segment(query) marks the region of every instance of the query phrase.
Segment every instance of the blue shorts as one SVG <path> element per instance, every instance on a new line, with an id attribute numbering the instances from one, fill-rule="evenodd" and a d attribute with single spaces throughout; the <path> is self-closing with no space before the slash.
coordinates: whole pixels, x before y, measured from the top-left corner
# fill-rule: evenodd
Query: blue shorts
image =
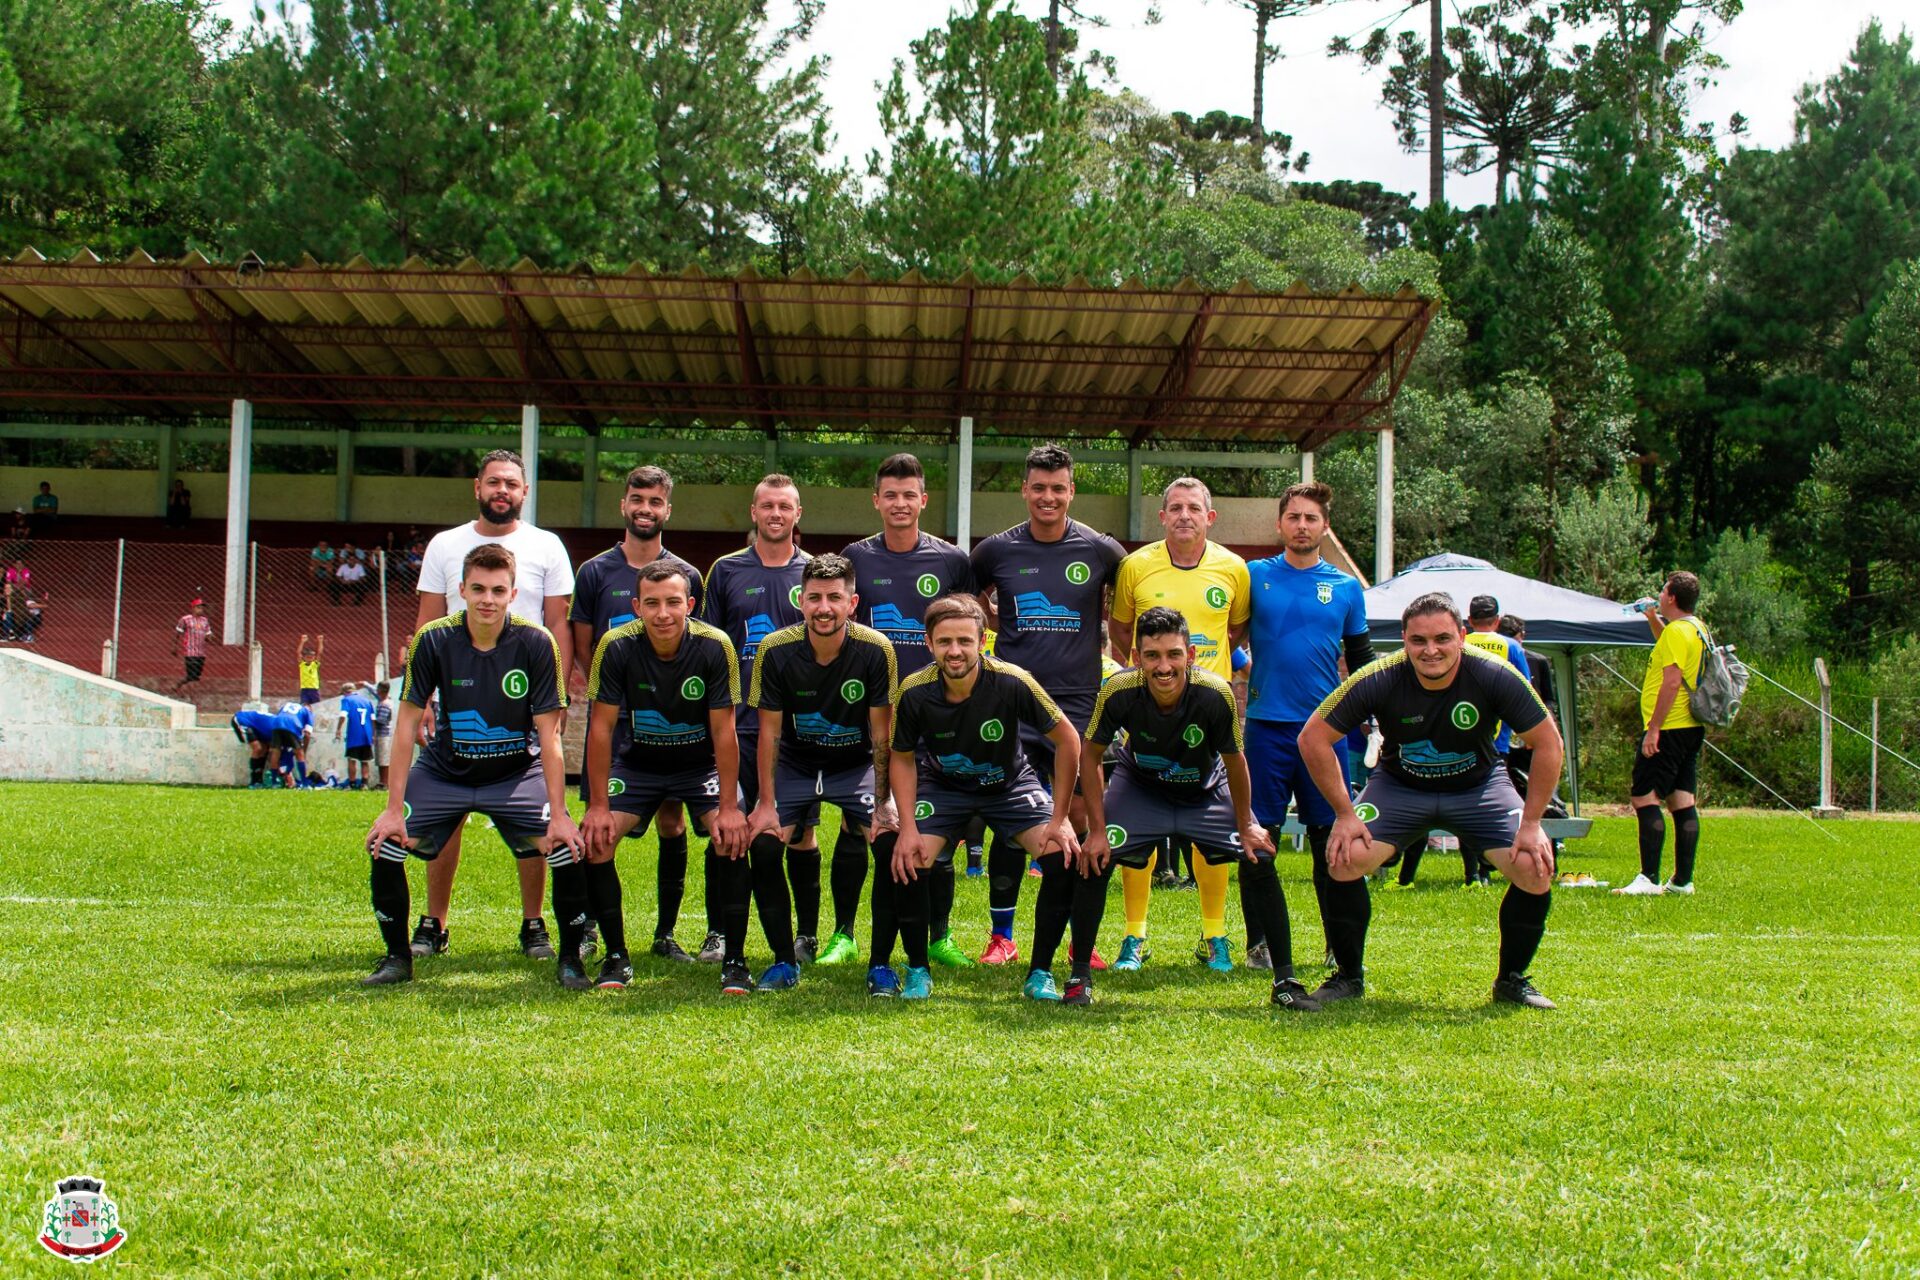
<path id="1" fill-rule="evenodd" d="M 299 696 L 299 700 L 302 705 L 316 705 L 322 700 L 319 688 L 301 688 Z"/>
<path id="2" fill-rule="evenodd" d="M 1253 813 L 1262 826 L 1278 826 L 1284 822 L 1290 799 L 1296 804 L 1300 821 L 1307 826 L 1331 826 L 1336 816 L 1329 802 L 1320 794 L 1299 752 L 1298 736 L 1304 725 L 1300 723 L 1249 719 L 1244 723 L 1245 756 L 1251 779 Z M 1347 776 L 1344 744 L 1337 744 L 1334 754 L 1344 780 Z"/>

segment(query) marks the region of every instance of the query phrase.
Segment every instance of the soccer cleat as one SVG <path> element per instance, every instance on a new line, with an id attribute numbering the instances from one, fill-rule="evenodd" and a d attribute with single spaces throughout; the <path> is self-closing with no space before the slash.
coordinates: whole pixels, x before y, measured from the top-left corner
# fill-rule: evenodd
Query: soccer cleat
<path id="1" fill-rule="evenodd" d="M 929 998 L 933 989 L 929 970 L 924 967 L 907 967 L 905 975 L 905 980 L 900 992 L 900 998 L 907 1000 L 925 1000 Z"/>
<path id="2" fill-rule="evenodd" d="M 1490 887 L 1490 882 L 1484 879 L 1477 878 L 1463 881 L 1461 888 L 1467 891 L 1485 889 Z"/>
<path id="3" fill-rule="evenodd" d="M 928 948 L 928 956 L 931 963 L 950 968 L 962 969 L 974 967 L 974 962 L 953 939 L 951 933 L 931 942 Z"/>
<path id="4" fill-rule="evenodd" d="M 651 948 L 651 955 L 677 962 L 692 963 L 695 958 L 684 950 L 671 935 L 665 935 L 654 938 Z"/>
<path id="5" fill-rule="evenodd" d="M 1311 997 L 1318 1005 L 1323 1006 L 1337 1001 L 1361 998 L 1364 994 L 1365 989 L 1363 976 L 1354 976 L 1336 972 L 1311 993 Z"/>
<path id="6" fill-rule="evenodd" d="M 1031 859 L 1026 873 L 1029 877 L 1036 878 L 1040 878 L 1044 875 L 1039 861 L 1036 857 L 1036 859 Z"/>
<path id="7" fill-rule="evenodd" d="M 800 982 L 800 970 L 797 964 L 786 962 L 776 962 L 764 970 L 754 989 L 759 992 L 774 992 L 794 989 Z"/>
<path id="8" fill-rule="evenodd" d="M 899 979 L 894 969 L 889 965 L 872 965 L 867 972 L 867 991 L 870 997 L 891 999 L 899 995 L 901 990 Z"/>
<path id="9" fill-rule="evenodd" d="M 1177 872 L 1163 866 L 1154 873 L 1152 887 L 1160 889 L 1178 889 L 1181 884 L 1181 879 Z"/>
<path id="10" fill-rule="evenodd" d="M 710 932 L 705 938 L 696 958 L 699 963 L 708 964 L 720 964 L 724 958 L 725 942 L 723 935 L 718 932 Z"/>
<path id="11" fill-rule="evenodd" d="M 1071 977 L 1068 982 L 1061 997 L 1062 1004 L 1085 1007 L 1092 1003 L 1092 984 L 1089 977 Z"/>
<path id="12" fill-rule="evenodd" d="M 1695 891 L 1694 883 L 1679 884 L 1670 880 L 1662 885 L 1662 894 L 1692 895 Z"/>
<path id="13" fill-rule="evenodd" d="M 753 978 L 744 961 L 738 960 L 730 960 L 723 963 L 722 972 L 721 995 L 726 996 L 744 996 L 750 994 L 753 988 Z"/>
<path id="14" fill-rule="evenodd" d="M 1644 873 L 1637 874 L 1632 881 L 1622 887 L 1611 890 L 1614 896 L 1661 896 L 1664 892 L 1663 887 L 1647 877 Z"/>
<path id="15" fill-rule="evenodd" d="M 1411 889 L 1415 886 L 1409 882 L 1403 882 L 1397 879 L 1389 880 L 1381 886 L 1383 892 L 1403 892 Z"/>
<path id="16" fill-rule="evenodd" d="M 1110 967 L 1095 947 L 1091 953 L 1089 960 L 1089 968 L 1095 972 L 1105 971 Z"/>
<path id="17" fill-rule="evenodd" d="M 1270 996 L 1270 1004 L 1276 1007 L 1299 1012 L 1315 1012 L 1321 1009 L 1320 1001 L 1306 990 L 1305 986 L 1294 978 L 1285 978 L 1273 983 Z"/>
<path id="18" fill-rule="evenodd" d="M 1118 956 L 1112 965 L 1112 972 L 1132 972 L 1140 970 L 1151 954 L 1144 938 L 1129 934 L 1123 938 Z"/>
<path id="19" fill-rule="evenodd" d="M 1269 944 L 1264 941 L 1248 948 L 1243 963 L 1250 969 L 1269 971 L 1273 968 Z"/>
<path id="20" fill-rule="evenodd" d="M 1495 1003 L 1509 1003 L 1542 1010 L 1553 1010 L 1558 1006 L 1534 987 L 1527 975 L 1510 973 L 1499 978 L 1492 988 L 1492 998 Z"/>
<path id="21" fill-rule="evenodd" d="M 1017 961 L 1018 957 L 1018 948 L 1012 939 L 998 934 L 992 934 L 985 950 L 979 959 L 979 963 L 987 965 L 1001 965 Z"/>
<path id="22" fill-rule="evenodd" d="M 433 917 L 423 915 L 419 919 L 410 942 L 411 955 L 418 958 L 445 953 L 449 946 L 449 931 Z"/>
<path id="23" fill-rule="evenodd" d="M 597 921 L 590 919 L 585 924 L 581 943 L 579 949 L 579 954 L 583 962 L 589 958 L 598 950 L 600 941 Z"/>
<path id="24" fill-rule="evenodd" d="M 543 918 L 531 918 L 523 920 L 520 932 L 520 946 L 523 953 L 527 958 L 539 960 L 552 959 L 555 953 Z"/>
<path id="25" fill-rule="evenodd" d="M 844 932 L 836 931 L 830 935 L 824 948 L 819 951 L 813 963 L 824 966 L 844 964 L 858 960 L 858 948 L 853 938 Z"/>
<path id="26" fill-rule="evenodd" d="M 413 979 L 413 968 L 411 956 L 395 956 L 389 955 L 382 958 L 373 971 L 361 980 L 361 985 L 370 987 L 408 982 Z"/>
<path id="27" fill-rule="evenodd" d="M 634 976 L 632 965 L 624 955 L 613 953 L 603 958 L 594 986 L 604 989 L 621 989 L 631 984 Z"/>
<path id="28" fill-rule="evenodd" d="M 560 985 L 569 990 L 588 990 L 595 984 L 588 978 L 583 964 L 578 955 L 562 956 L 557 963 L 557 978 Z"/>
<path id="29" fill-rule="evenodd" d="M 1217 973 L 1231 973 L 1234 969 L 1234 963 L 1231 958 L 1231 944 L 1225 936 L 1219 936 L 1208 939 L 1202 939 L 1195 951 L 1195 960 Z"/>
<path id="30" fill-rule="evenodd" d="M 1176 887 L 1181 890 L 1188 891 L 1197 890 L 1197 879 L 1193 876 L 1189 875 L 1181 879 Z"/>
<path id="31" fill-rule="evenodd" d="M 795 939 L 795 963 L 799 966 L 805 966 L 815 963 L 818 950 L 818 942 L 816 938 L 810 935 L 798 935 Z"/>
<path id="32" fill-rule="evenodd" d="M 1023 987 L 1023 994 L 1027 999 L 1044 1002 L 1059 1002 L 1062 998 L 1052 973 L 1045 970 L 1033 970 L 1028 974 Z"/>

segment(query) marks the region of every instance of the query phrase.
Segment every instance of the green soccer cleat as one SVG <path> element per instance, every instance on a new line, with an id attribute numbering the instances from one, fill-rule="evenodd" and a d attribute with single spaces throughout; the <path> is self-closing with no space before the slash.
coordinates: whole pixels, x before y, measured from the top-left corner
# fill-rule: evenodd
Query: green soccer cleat
<path id="1" fill-rule="evenodd" d="M 835 931 L 830 936 L 815 958 L 814 964 L 826 966 L 848 963 L 858 960 L 859 951 L 854 939 L 844 932 Z"/>
<path id="2" fill-rule="evenodd" d="M 944 967 L 961 969 L 974 967 L 975 962 L 956 944 L 950 933 L 929 944 L 928 955 L 930 962 Z"/>
<path id="3" fill-rule="evenodd" d="M 1060 1002 L 1062 997 L 1052 973 L 1045 970 L 1033 970 L 1028 975 L 1023 988 L 1023 994 L 1030 1000 L 1046 1002 Z"/>

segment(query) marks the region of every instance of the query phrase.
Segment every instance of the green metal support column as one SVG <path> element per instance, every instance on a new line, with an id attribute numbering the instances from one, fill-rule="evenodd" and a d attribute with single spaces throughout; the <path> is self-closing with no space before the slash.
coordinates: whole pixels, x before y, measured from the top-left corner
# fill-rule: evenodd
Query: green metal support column
<path id="1" fill-rule="evenodd" d="M 156 514 L 164 517 L 167 513 L 170 492 L 176 466 L 174 426 L 170 423 L 164 423 L 160 426 L 157 444 Z"/>
<path id="2" fill-rule="evenodd" d="M 593 528 L 597 522 L 597 489 L 599 481 L 599 436 L 590 433 L 586 438 L 582 467 L 582 482 L 579 520 L 582 527 Z"/>
<path id="3" fill-rule="evenodd" d="M 351 492 L 354 465 L 354 441 L 352 431 L 343 428 L 336 431 L 336 459 L 335 520 L 340 523 L 350 522 Z"/>
<path id="4" fill-rule="evenodd" d="M 1128 484 L 1127 489 L 1127 538 L 1131 541 L 1142 541 L 1146 535 L 1142 510 L 1144 461 L 1139 450 L 1129 446 L 1127 453 Z"/>

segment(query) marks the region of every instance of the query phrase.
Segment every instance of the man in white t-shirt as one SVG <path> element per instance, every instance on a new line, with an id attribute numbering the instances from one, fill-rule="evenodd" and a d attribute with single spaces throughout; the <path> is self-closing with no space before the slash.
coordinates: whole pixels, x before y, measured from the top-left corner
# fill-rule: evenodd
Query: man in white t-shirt
<path id="1" fill-rule="evenodd" d="M 459 589 L 465 555 L 476 546 L 496 542 L 514 555 L 516 593 L 508 610 L 549 630 L 558 649 L 560 689 L 567 689 L 573 661 L 572 638 L 566 620 L 575 578 L 567 552 L 557 535 L 519 520 L 528 489 L 521 456 L 505 449 L 492 451 L 483 458 L 475 485 L 478 519 L 439 532 L 429 542 L 420 569 L 418 588 L 420 599 L 415 631 L 434 619 L 456 612 L 462 607 Z M 419 958 L 448 949 L 447 915 L 462 844 L 458 830 L 427 867 L 428 905 L 412 936 L 412 953 Z M 520 947 L 530 958 L 551 959 L 554 955 L 542 915 L 547 872 L 544 858 L 517 860 L 523 908 Z"/>

